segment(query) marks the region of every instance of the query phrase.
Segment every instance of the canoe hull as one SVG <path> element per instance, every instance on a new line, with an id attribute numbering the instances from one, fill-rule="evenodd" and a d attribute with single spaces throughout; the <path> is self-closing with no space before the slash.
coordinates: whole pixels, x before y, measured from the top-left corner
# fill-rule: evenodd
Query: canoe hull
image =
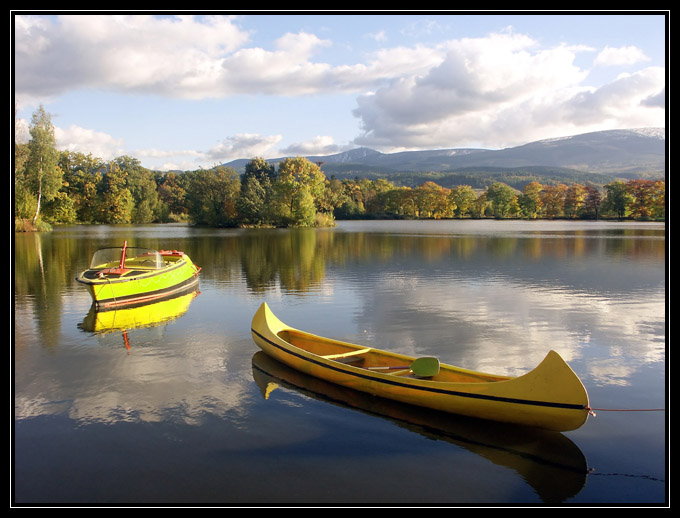
<path id="1" fill-rule="evenodd" d="M 346 387 L 393 400 L 455 414 L 558 431 L 573 430 L 583 425 L 588 416 L 589 406 L 587 393 L 580 380 L 556 352 L 551 351 L 537 367 L 523 376 L 515 377 L 498 376 L 466 370 L 443 364 L 439 375 L 426 379 L 394 374 L 388 371 L 376 371 L 366 367 L 344 363 L 317 352 L 347 351 L 353 354 L 364 350 L 367 356 L 385 363 L 409 365 L 414 358 L 320 337 L 290 327 L 280 321 L 264 303 L 254 316 L 251 328 L 254 341 L 267 354 L 290 367 L 305 373 Z M 303 347 L 295 346 L 292 342 L 299 342 Z"/>
<path id="2" fill-rule="evenodd" d="M 124 275 L 108 275 L 99 277 L 92 275 L 92 271 L 84 271 L 75 279 L 86 287 L 95 305 L 100 308 L 126 306 L 151 302 L 178 294 L 198 284 L 198 274 L 200 270 L 191 260 L 188 255 L 184 254 L 164 268 L 145 272 L 131 272 Z"/>

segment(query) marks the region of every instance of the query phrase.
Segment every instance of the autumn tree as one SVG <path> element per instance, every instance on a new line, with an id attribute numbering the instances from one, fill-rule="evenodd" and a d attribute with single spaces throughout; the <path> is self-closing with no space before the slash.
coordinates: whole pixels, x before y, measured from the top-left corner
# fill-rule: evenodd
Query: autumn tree
<path id="1" fill-rule="evenodd" d="M 563 184 L 559 184 L 557 185 L 548 185 L 544 186 L 541 195 L 541 202 L 543 206 L 543 212 L 546 217 L 551 218 L 558 217 L 563 214 L 565 198 L 565 194 L 568 188 Z"/>
<path id="2" fill-rule="evenodd" d="M 580 184 L 570 184 L 565 191 L 564 199 L 563 212 L 566 217 L 575 218 L 579 215 L 584 206 L 586 194 L 586 190 L 584 186 Z"/>
<path id="3" fill-rule="evenodd" d="M 418 209 L 419 216 L 437 219 L 444 217 L 449 217 L 453 215 L 453 211 L 449 205 L 448 190 L 433 182 L 429 181 L 423 184 L 416 189 L 416 205 Z"/>
<path id="4" fill-rule="evenodd" d="M 666 216 L 666 186 L 665 181 L 656 180 L 650 188 L 650 216 L 654 219 L 664 219 Z"/>
<path id="5" fill-rule="evenodd" d="M 600 191 L 595 187 L 591 185 L 586 185 L 585 188 L 586 193 L 585 195 L 583 207 L 582 216 L 587 218 L 598 219 L 602 202 L 602 197 Z"/>
<path id="6" fill-rule="evenodd" d="M 627 190 L 630 195 L 630 216 L 636 219 L 645 219 L 657 218 L 665 216 L 664 206 L 665 204 L 665 183 L 651 180 L 638 179 L 629 181 L 626 186 Z"/>

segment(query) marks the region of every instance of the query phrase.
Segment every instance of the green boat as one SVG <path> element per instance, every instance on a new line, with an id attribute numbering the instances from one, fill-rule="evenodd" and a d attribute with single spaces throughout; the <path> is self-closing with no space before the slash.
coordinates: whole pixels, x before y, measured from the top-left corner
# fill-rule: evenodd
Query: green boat
<path id="1" fill-rule="evenodd" d="M 198 284 L 198 275 L 200 270 L 184 252 L 175 250 L 158 250 L 136 247 L 129 247 L 125 241 L 122 247 L 112 247 L 99 249 L 93 255 L 89 268 L 76 277 L 76 281 L 85 285 L 95 305 L 100 308 L 145 303 L 171 296 Z"/>

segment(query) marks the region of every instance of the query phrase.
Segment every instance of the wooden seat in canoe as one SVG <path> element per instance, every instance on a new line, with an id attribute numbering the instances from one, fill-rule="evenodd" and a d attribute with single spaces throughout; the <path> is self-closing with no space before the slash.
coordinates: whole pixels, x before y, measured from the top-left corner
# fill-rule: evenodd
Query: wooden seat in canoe
<path id="1" fill-rule="evenodd" d="M 365 358 L 359 356 L 371 351 L 371 348 L 364 348 L 342 353 L 332 354 L 326 355 L 322 355 L 323 358 L 328 359 L 342 363 L 359 363 L 365 361 Z"/>

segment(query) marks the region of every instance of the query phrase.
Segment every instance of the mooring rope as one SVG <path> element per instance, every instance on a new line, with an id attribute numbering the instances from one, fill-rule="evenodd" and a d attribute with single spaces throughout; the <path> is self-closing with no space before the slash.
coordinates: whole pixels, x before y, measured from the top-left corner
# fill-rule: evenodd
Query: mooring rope
<path id="1" fill-rule="evenodd" d="M 665 408 L 660 408 L 638 409 L 618 409 L 600 408 L 596 408 L 588 407 L 586 408 L 591 415 L 596 416 L 595 411 L 608 412 L 640 412 L 661 411 L 665 411 Z"/>

